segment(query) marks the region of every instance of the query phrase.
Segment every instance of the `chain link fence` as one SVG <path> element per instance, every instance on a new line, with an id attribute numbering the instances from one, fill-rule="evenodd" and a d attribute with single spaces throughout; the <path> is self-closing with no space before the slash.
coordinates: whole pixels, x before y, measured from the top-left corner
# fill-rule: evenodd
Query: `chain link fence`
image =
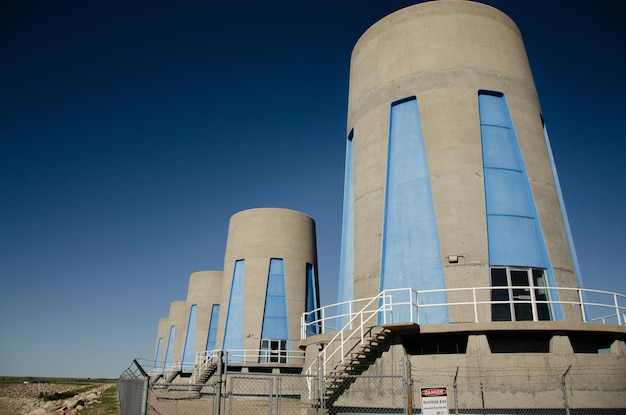
<path id="1" fill-rule="evenodd" d="M 146 415 L 147 403 L 149 393 L 149 377 L 137 360 L 133 360 L 132 364 L 121 374 L 117 382 L 118 398 L 121 414 L 136 415 Z"/>
<path id="2" fill-rule="evenodd" d="M 581 365 L 547 373 L 545 368 L 527 368 L 525 375 L 512 376 L 496 369 L 479 371 L 475 368 L 457 367 L 430 369 L 411 367 L 407 361 L 404 370 L 398 366 L 389 374 L 372 374 L 329 376 L 307 376 L 299 374 L 241 372 L 225 370 L 202 384 L 190 384 L 190 378 L 178 377 L 175 382 L 169 383 L 145 376 L 140 367 L 128 368 L 120 378 L 118 385 L 122 415 L 271 415 L 402 414 L 445 415 L 449 414 L 556 415 L 626 415 L 626 380 L 622 372 L 606 367 L 607 381 L 604 385 L 590 385 L 588 369 Z M 606 397 L 608 409 L 587 407 L 585 398 L 600 391 Z"/>
<path id="3" fill-rule="evenodd" d="M 620 371 L 610 367 L 605 368 L 605 377 L 600 384 L 592 379 L 590 366 L 570 366 L 564 370 L 560 369 L 551 371 L 544 368 L 525 367 L 525 375 L 512 375 L 505 370 L 466 368 L 462 367 L 425 370 L 413 367 L 413 377 L 414 413 L 420 413 L 423 399 L 422 391 L 434 388 L 445 389 L 448 410 L 450 414 L 481 414 L 558 415 L 602 415 L 606 414 L 626 415 L 626 376 Z M 587 399 L 593 396 L 595 398 L 601 393 L 607 408 L 590 407 L 590 402 L 597 402 L 597 399 Z"/>

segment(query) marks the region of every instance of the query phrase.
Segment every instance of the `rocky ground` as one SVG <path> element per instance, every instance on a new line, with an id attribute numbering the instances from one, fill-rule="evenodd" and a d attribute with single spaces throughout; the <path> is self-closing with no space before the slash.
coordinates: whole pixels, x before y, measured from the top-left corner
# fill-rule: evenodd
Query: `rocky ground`
<path id="1" fill-rule="evenodd" d="M 103 384 L 87 386 L 81 385 L 46 383 L 31 383 L 29 384 L 14 384 L 0 385 L 0 415 L 44 415 L 48 414 L 61 415 L 76 415 L 85 407 L 99 402 L 103 392 L 114 384 Z M 86 389 L 84 391 L 70 398 L 50 401 L 46 401 L 37 397 L 45 395 L 49 395 L 79 390 Z"/>

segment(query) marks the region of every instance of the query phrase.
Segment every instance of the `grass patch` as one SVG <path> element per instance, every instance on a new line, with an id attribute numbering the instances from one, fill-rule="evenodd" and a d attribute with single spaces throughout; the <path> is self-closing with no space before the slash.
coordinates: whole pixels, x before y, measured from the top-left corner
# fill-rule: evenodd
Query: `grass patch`
<path id="1" fill-rule="evenodd" d="M 98 403 L 91 404 L 86 407 L 81 411 L 81 415 L 118 415 L 120 411 L 117 394 L 117 386 L 111 386 L 103 392 L 102 396 Z"/>
<path id="2" fill-rule="evenodd" d="M 67 399 L 75 396 L 80 393 L 84 392 L 92 388 L 90 386 L 84 386 L 84 387 L 74 390 L 63 392 L 48 394 L 42 392 L 38 394 L 37 398 L 46 401 L 54 401 L 58 400 Z"/>

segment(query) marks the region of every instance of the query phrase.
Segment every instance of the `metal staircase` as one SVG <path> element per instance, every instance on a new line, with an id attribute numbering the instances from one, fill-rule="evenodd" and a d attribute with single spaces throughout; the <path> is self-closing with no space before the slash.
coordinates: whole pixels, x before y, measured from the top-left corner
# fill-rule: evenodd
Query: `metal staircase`
<path id="1" fill-rule="evenodd" d="M 370 327 L 362 340 L 353 347 L 344 359 L 325 375 L 324 380 L 324 401 L 326 405 L 332 405 L 351 385 L 357 378 L 356 376 L 361 374 L 367 370 L 380 356 L 384 347 L 388 344 L 391 331 L 389 328 L 381 327 Z"/>
<path id="2" fill-rule="evenodd" d="M 309 384 L 309 398 L 316 400 L 321 407 L 327 407 L 335 403 L 357 378 L 356 376 L 366 371 L 380 356 L 384 348 L 388 345 L 392 330 L 385 326 L 387 318 L 392 312 L 392 298 L 383 291 L 377 296 L 370 299 L 358 312 L 350 314 L 349 320 L 324 347 L 310 366 L 306 369 L 305 374 L 318 378 L 317 391 L 312 389 L 312 383 Z"/>
<path id="3" fill-rule="evenodd" d="M 220 360 L 219 355 L 216 351 L 213 351 L 209 354 L 199 354 L 196 359 L 196 363 L 190 379 L 190 383 L 195 385 L 195 389 L 199 390 L 203 387 L 200 385 L 206 383 L 217 370 L 219 361 Z"/>

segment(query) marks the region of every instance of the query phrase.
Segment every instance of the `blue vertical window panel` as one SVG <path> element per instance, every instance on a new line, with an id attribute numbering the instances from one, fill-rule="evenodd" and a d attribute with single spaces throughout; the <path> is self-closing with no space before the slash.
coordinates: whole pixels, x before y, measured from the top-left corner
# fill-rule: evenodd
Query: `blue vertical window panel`
<path id="1" fill-rule="evenodd" d="M 288 329 L 287 308 L 285 290 L 285 281 L 284 264 L 283 259 L 271 259 L 269 268 L 265 304 L 261 337 L 264 339 L 285 340 L 289 340 Z"/>
<path id="2" fill-rule="evenodd" d="M 525 176 L 518 171 L 488 168 L 484 170 L 484 180 L 489 183 L 490 191 L 485 195 L 490 215 L 495 215 L 523 217 L 534 219 L 535 215 L 532 200 L 527 197 L 527 190 L 528 184 Z M 506 194 L 506 198 L 501 196 Z"/>
<path id="3" fill-rule="evenodd" d="M 225 331 L 222 349 L 226 351 L 233 350 L 243 350 L 243 344 L 244 336 L 243 327 L 244 305 L 244 283 L 245 265 L 244 260 L 237 260 L 234 265 L 233 275 L 231 287 L 225 327 Z M 233 357 L 229 358 L 231 362 L 240 363 L 243 361 L 243 357 Z"/>
<path id="4" fill-rule="evenodd" d="M 312 264 L 306 263 L 306 299 L 305 310 L 307 313 L 313 311 L 319 307 L 317 283 L 315 277 L 315 270 Z M 311 326 L 307 325 L 306 335 L 307 337 L 311 335 L 319 334 L 318 326 Z M 306 314 L 306 323 L 312 323 L 313 321 L 319 319 L 317 313 Z"/>
<path id="5" fill-rule="evenodd" d="M 427 160 L 422 133 L 417 101 L 414 97 L 396 102 L 391 105 L 383 231 L 380 290 L 399 288 L 412 288 L 416 290 L 432 290 L 445 289 L 445 284 Z M 423 307 L 419 309 L 419 324 L 440 324 L 449 322 L 447 306 Z M 446 304 L 446 296 L 443 291 L 420 296 L 420 304 Z M 408 306 L 401 310 L 394 310 L 393 316 L 394 322 L 408 322 L 411 318 L 411 308 Z M 409 297 L 394 299 L 394 301 L 408 301 Z M 412 321 L 418 322 L 414 315 Z"/>
<path id="6" fill-rule="evenodd" d="M 340 262 L 340 269 L 338 293 L 338 302 L 344 302 L 353 300 L 354 294 L 354 191 L 353 187 L 354 177 L 354 155 L 353 144 L 354 138 L 352 130 L 346 141 L 346 154 L 343 208 L 342 231 Z M 341 315 L 349 312 L 348 305 L 343 305 L 339 311 Z M 349 318 L 340 319 L 339 325 L 342 327 L 349 322 Z"/>
<path id="7" fill-rule="evenodd" d="M 208 332 L 206 347 L 206 351 L 212 351 L 216 349 L 217 328 L 218 326 L 220 306 L 219 304 L 213 304 L 212 309 Z"/>
<path id="8" fill-rule="evenodd" d="M 481 132 L 483 152 L 483 166 L 496 169 L 508 169 L 514 171 L 520 172 L 524 170 L 523 162 L 520 154 L 516 149 L 518 146 L 516 137 L 512 128 L 483 124 L 481 126 Z"/>
<path id="9" fill-rule="evenodd" d="M 549 286 L 556 286 L 555 281 L 537 211 L 518 140 L 504 94 L 490 91 L 479 91 L 478 96 L 485 190 L 489 260 L 490 266 L 514 266 L 544 268 Z M 560 307 L 554 307 L 554 320 L 562 320 L 562 312 Z"/>
<path id="10" fill-rule="evenodd" d="M 197 305 L 193 304 L 190 308 L 189 318 L 188 322 L 182 361 L 182 371 L 192 371 L 194 367 L 195 359 L 195 349 L 196 329 L 197 309 Z"/>
<path id="11" fill-rule="evenodd" d="M 583 282 L 573 238 L 565 205 L 559 178 L 556 167 L 546 126 L 544 125 L 544 136 L 550 159 L 558 196 L 563 218 L 573 263 L 574 271 L 575 271 L 579 288 L 584 288 Z"/>
<path id="12" fill-rule="evenodd" d="M 155 372 L 159 373 L 162 367 L 161 365 L 162 353 L 162 342 L 163 338 L 161 336 L 158 340 L 155 359 L 154 370 Z"/>
<path id="13" fill-rule="evenodd" d="M 165 369 L 168 370 L 173 362 L 174 348 L 174 344 L 175 326 L 171 325 L 170 329 L 167 348 L 165 358 Z"/>
<path id="14" fill-rule="evenodd" d="M 532 218 L 521 217 L 517 216 L 492 215 L 488 219 L 488 235 L 489 257 L 492 258 L 508 258 L 512 258 L 511 251 L 519 258 L 518 261 L 523 261 L 522 256 L 528 258 L 540 258 L 544 256 L 544 252 L 541 245 L 537 245 L 536 228 L 536 220 Z M 542 265 L 530 264 L 526 262 L 521 262 L 505 264 L 503 263 L 492 263 L 490 258 L 490 266 L 514 266 L 546 268 Z M 506 241 L 502 240 L 506 237 Z"/>

